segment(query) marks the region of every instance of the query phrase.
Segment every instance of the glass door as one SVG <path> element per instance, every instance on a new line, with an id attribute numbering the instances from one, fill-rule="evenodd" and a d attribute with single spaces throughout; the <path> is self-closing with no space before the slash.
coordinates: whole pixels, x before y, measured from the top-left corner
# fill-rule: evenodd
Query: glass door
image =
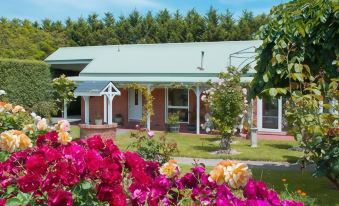
<path id="1" fill-rule="evenodd" d="M 282 126 L 282 99 L 280 98 L 272 98 L 262 97 L 264 98 L 258 100 L 258 117 L 257 115 L 258 123 L 258 127 L 259 131 L 264 131 L 281 132 Z"/>

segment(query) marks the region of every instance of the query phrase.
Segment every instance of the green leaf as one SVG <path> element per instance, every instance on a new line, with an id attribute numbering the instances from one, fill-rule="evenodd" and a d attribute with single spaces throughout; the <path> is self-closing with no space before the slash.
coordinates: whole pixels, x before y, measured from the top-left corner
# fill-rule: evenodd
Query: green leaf
<path id="1" fill-rule="evenodd" d="M 264 82 L 268 82 L 268 76 L 266 72 L 263 76 L 263 78 Z"/>
<path id="2" fill-rule="evenodd" d="M 294 64 L 294 66 L 295 72 L 300 73 L 302 72 L 303 66 L 302 64 Z"/>
<path id="3" fill-rule="evenodd" d="M 90 182 L 86 181 L 85 181 L 81 183 L 81 188 L 85 190 L 87 190 L 91 188 L 92 186 Z"/>
<path id="4" fill-rule="evenodd" d="M 6 204 L 6 206 L 21 206 L 22 204 L 20 200 L 18 198 L 14 197 L 13 198 L 7 199 Z"/>
<path id="5" fill-rule="evenodd" d="M 269 91 L 270 96 L 275 97 L 277 94 L 277 90 L 274 88 L 270 88 Z"/>
<path id="6" fill-rule="evenodd" d="M 278 63 L 280 63 L 284 61 L 284 55 L 278 54 L 274 57 L 277 59 Z"/>

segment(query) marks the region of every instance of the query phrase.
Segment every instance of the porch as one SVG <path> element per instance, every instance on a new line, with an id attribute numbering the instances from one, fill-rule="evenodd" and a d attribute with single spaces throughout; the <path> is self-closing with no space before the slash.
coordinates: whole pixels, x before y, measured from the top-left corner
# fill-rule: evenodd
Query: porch
<path id="1" fill-rule="evenodd" d="M 105 124 L 110 124 L 114 122 L 119 124 L 119 128 L 128 129 L 135 129 L 136 125 L 140 125 L 143 114 L 145 112 L 144 108 L 146 101 L 140 90 L 125 87 L 126 85 L 117 84 L 119 86 L 112 90 L 120 91 L 110 100 L 103 92 L 106 88 L 102 85 L 109 84 L 115 85 L 111 82 L 81 82 L 74 94 L 81 97 L 81 122 L 85 124 L 98 124 L 98 122 Z M 147 84 L 146 86 L 153 97 L 153 101 L 152 105 L 154 114 L 151 116 L 147 116 L 145 127 L 150 130 L 161 130 L 163 131 L 167 129 L 167 120 L 169 115 L 175 113 L 179 113 L 180 123 L 180 132 L 187 132 L 199 134 L 201 133 L 200 125 L 205 122 L 206 108 L 201 100 L 201 93 L 202 87 L 200 86 L 177 88 L 173 88 L 162 85 L 153 85 Z M 65 113 L 67 114 L 66 107 Z"/>

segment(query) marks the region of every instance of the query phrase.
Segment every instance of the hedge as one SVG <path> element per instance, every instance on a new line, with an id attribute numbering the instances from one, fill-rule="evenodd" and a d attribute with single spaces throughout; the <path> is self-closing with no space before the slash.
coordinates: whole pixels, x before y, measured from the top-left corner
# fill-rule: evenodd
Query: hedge
<path id="1" fill-rule="evenodd" d="M 45 63 L 41 61 L 29 60 L 7 59 L 0 59 L 0 90 L 5 90 L 7 94 L 6 97 L 14 104 L 18 104 L 26 107 L 27 108 L 32 108 L 47 102 L 52 102 L 51 85 L 52 78 L 49 66 Z"/>

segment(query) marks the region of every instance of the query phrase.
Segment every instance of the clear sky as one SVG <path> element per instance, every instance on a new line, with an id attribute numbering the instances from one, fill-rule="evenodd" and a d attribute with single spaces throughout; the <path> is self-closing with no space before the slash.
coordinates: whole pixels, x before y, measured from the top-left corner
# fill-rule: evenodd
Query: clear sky
<path id="1" fill-rule="evenodd" d="M 101 16 L 108 11 L 112 12 L 114 16 L 125 15 L 136 9 L 144 15 L 149 9 L 154 13 L 165 8 L 171 11 L 179 10 L 184 14 L 189 9 L 194 8 L 201 13 L 205 13 L 212 6 L 220 12 L 222 12 L 228 9 L 233 12 L 236 16 L 240 15 L 242 11 L 246 9 L 252 11 L 256 14 L 263 13 L 263 12 L 268 13 L 272 6 L 288 1 L 289 0 L 0 0 L 0 15 L 9 18 L 27 18 L 33 20 L 40 20 L 45 18 L 49 18 L 55 20 L 64 20 L 68 17 L 75 18 L 82 16 L 86 17 L 87 15 L 95 12 Z"/>

